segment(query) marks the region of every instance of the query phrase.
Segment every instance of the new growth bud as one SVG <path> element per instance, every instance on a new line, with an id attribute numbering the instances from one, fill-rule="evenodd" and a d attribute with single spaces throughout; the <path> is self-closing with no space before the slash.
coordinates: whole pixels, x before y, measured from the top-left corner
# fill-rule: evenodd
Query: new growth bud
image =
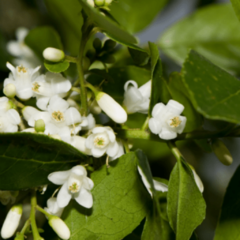
<path id="1" fill-rule="evenodd" d="M 6 85 L 3 90 L 4 94 L 8 97 L 11 98 L 15 97 L 16 93 L 16 88 L 14 84 L 10 83 Z"/>
<path id="2" fill-rule="evenodd" d="M 16 231 L 20 221 L 22 214 L 22 205 L 20 204 L 12 207 L 8 213 L 2 227 L 1 231 L 1 235 L 3 239 L 7 239 L 13 236 L 15 232 Z"/>
<path id="3" fill-rule="evenodd" d="M 43 57 L 47 60 L 53 62 L 58 62 L 64 59 L 65 55 L 63 51 L 55 48 L 49 47 L 50 48 L 46 48 L 43 52 Z"/>
<path id="4" fill-rule="evenodd" d="M 44 120 L 40 119 L 39 118 L 36 122 L 35 120 L 35 126 L 34 127 L 36 132 L 44 132 L 45 130 L 45 124 Z"/>
<path id="5" fill-rule="evenodd" d="M 96 96 L 96 100 L 101 109 L 114 121 L 117 123 L 123 123 L 127 121 L 127 114 L 125 110 L 110 96 L 107 94 L 103 92 L 97 92 Z"/>
<path id="6" fill-rule="evenodd" d="M 230 152 L 229 151 L 222 141 L 218 139 L 217 139 L 212 142 L 212 149 L 215 154 L 217 157 L 223 164 L 228 166 L 232 164 L 233 160 L 233 159 Z"/>
<path id="7" fill-rule="evenodd" d="M 69 229 L 62 219 L 56 216 L 51 216 L 49 220 L 49 224 L 56 233 L 61 239 L 68 240 L 70 237 L 70 231 Z"/>

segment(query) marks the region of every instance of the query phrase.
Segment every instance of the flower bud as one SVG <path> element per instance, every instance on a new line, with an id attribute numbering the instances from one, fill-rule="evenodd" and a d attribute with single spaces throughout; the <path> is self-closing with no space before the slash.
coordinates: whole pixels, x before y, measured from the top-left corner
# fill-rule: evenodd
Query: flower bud
<path id="1" fill-rule="evenodd" d="M 101 109 L 114 121 L 117 123 L 123 123 L 127 121 L 127 114 L 126 112 L 112 97 L 107 94 L 103 92 L 98 92 L 96 95 L 96 100 Z"/>
<path id="2" fill-rule="evenodd" d="M 63 51 L 55 48 L 49 47 L 50 48 L 46 48 L 43 52 L 43 57 L 47 60 L 53 62 L 58 62 L 64 59 L 65 55 Z"/>
<path id="3" fill-rule="evenodd" d="M 22 205 L 20 204 L 12 207 L 8 213 L 2 227 L 1 231 L 1 235 L 3 239 L 5 239 L 9 238 L 13 236 L 19 224 L 22 214 Z"/>
<path id="4" fill-rule="evenodd" d="M 112 2 L 112 0 L 105 0 L 105 6 L 107 6 L 111 4 Z"/>
<path id="5" fill-rule="evenodd" d="M 86 54 L 86 58 L 87 57 L 92 60 L 93 59 L 95 58 L 96 54 L 96 50 L 94 49 L 89 49 Z"/>
<path id="6" fill-rule="evenodd" d="M 56 233 L 61 239 L 68 240 L 70 237 L 70 231 L 69 229 L 62 219 L 56 216 L 51 216 L 49 220 L 49 224 Z"/>
<path id="7" fill-rule="evenodd" d="M 16 93 L 16 88 L 14 84 L 10 83 L 8 84 L 4 87 L 3 92 L 7 97 L 11 98 L 15 97 Z"/>
<path id="8" fill-rule="evenodd" d="M 99 38 L 95 38 L 93 42 L 93 46 L 98 53 L 100 51 L 102 47 L 102 43 L 100 39 Z"/>
<path id="9" fill-rule="evenodd" d="M 34 127 L 36 132 L 44 132 L 45 130 L 45 124 L 44 120 L 40 119 L 39 118 L 36 122 L 35 120 L 35 126 Z"/>
<path id="10" fill-rule="evenodd" d="M 233 160 L 232 156 L 231 155 L 231 154 L 227 148 L 221 140 L 217 139 L 212 142 L 212 149 L 216 156 L 223 164 L 228 166 L 232 164 Z"/>
<path id="11" fill-rule="evenodd" d="M 95 4 L 95 5 L 99 7 L 104 6 L 105 2 L 105 0 L 94 0 Z"/>
<path id="12" fill-rule="evenodd" d="M 94 7 L 94 5 L 95 7 L 94 0 L 87 0 L 87 2 L 90 6 Z"/>
<path id="13" fill-rule="evenodd" d="M 115 47 L 116 46 L 116 42 L 110 39 L 109 39 L 105 41 L 103 48 L 103 50 L 108 51 L 112 51 Z"/>

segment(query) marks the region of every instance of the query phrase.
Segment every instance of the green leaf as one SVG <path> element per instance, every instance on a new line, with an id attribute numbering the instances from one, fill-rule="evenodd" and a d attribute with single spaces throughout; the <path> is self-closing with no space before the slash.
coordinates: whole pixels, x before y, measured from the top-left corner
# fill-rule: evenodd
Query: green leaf
<path id="1" fill-rule="evenodd" d="M 219 120 L 223 120 L 235 123 L 240 123 L 240 112 L 235 110 L 239 108 L 240 96 L 240 81 L 228 73 L 216 66 L 200 55 L 194 51 L 191 51 L 188 57 L 185 61 L 182 71 L 183 77 L 183 81 L 185 85 L 188 90 L 191 100 L 196 110 L 202 114 L 207 118 Z"/>
<path id="2" fill-rule="evenodd" d="M 226 191 L 225 197 L 224 198 L 222 207 L 221 214 L 216 230 L 214 240 L 239 240 L 240 238 L 240 230 L 239 226 L 240 222 L 240 193 L 239 189 L 240 179 L 240 167 L 238 167 L 231 180 Z"/>
<path id="3" fill-rule="evenodd" d="M 63 50 L 63 47 L 61 41 L 61 40 L 58 34 L 52 27 L 48 26 L 44 26 L 42 27 L 38 27 L 31 30 L 25 38 L 24 42 L 31 48 L 40 59 L 43 59 L 43 55 L 42 54 L 45 48 L 52 47 Z"/>
<path id="4" fill-rule="evenodd" d="M 69 67 L 70 64 L 68 63 L 70 62 L 64 61 L 59 62 L 55 63 L 57 62 L 52 62 L 45 60 L 44 63 L 44 65 L 48 71 L 56 73 L 58 73 L 66 71 Z"/>
<path id="5" fill-rule="evenodd" d="M 78 0 L 65 0 L 44 0 L 45 3 L 50 16 L 54 19 L 57 26 L 57 28 L 61 34 L 61 38 L 63 39 L 64 45 L 65 50 L 69 51 L 72 55 L 76 56 L 78 53 L 78 47 L 79 49 L 82 33 L 81 35 L 81 30 L 83 22 L 83 18 L 81 12 L 82 8 Z"/>
<path id="6" fill-rule="evenodd" d="M 203 220 L 205 216 L 206 205 L 201 193 L 198 188 L 195 182 L 192 171 L 188 165 L 183 161 L 178 161 L 175 166 L 170 176 L 169 184 L 168 199 L 168 215 L 170 224 L 172 228 L 176 234 L 176 240 L 189 240 L 195 228 L 200 225 Z"/>
<path id="7" fill-rule="evenodd" d="M 112 2 L 110 6 L 109 5 L 110 11 L 110 13 L 120 24 L 122 26 L 127 30 L 132 33 L 138 32 L 148 26 L 152 21 L 165 5 L 167 2 L 167 0 L 151 0 L 147 1 L 145 0 L 122 0 L 120 1 Z"/>
<path id="8" fill-rule="evenodd" d="M 193 131 L 197 129 L 202 125 L 203 121 L 203 119 L 201 115 L 196 111 L 191 102 L 188 95 L 186 87 L 185 87 L 180 74 L 176 72 L 175 72 L 170 75 L 170 77 L 168 87 L 170 93 L 173 99 L 184 105 L 185 108 L 183 112 L 183 115 L 187 117 L 187 121 L 186 126 L 184 130 L 184 132 L 189 132 Z"/>
<path id="9" fill-rule="evenodd" d="M 240 20 L 240 4 L 239 0 L 231 0 L 232 5 L 239 20 Z"/>
<path id="10" fill-rule="evenodd" d="M 229 71 L 240 73 L 239 63 L 240 61 L 240 27 L 231 5 L 229 4 L 216 4 L 201 9 L 192 15 L 178 22 L 166 31 L 161 37 L 159 41 L 159 46 L 164 53 L 175 60 L 179 63 L 182 64 L 187 55 L 189 48 L 194 49 L 217 65 Z"/>
<path id="11" fill-rule="evenodd" d="M 136 63 L 138 65 L 143 66 L 147 64 L 149 59 L 149 54 L 146 52 L 140 51 L 135 49 L 129 48 L 128 49 L 128 50 L 135 64 Z"/>
<path id="12" fill-rule="evenodd" d="M 53 139 L 45 135 L 28 133 L 9 133 L 5 134 L 0 134 L 0 190 L 17 190 L 40 186 L 49 183 L 47 176 L 52 172 L 62 170 L 67 170 L 78 163 L 85 158 L 83 154 L 73 147 L 65 142 Z"/>
<path id="13" fill-rule="evenodd" d="M 152 110 L 155 104 L 159 102 L 161 102 L 166 103 L 169 99 L 170 98 L 166 83 L 162 75 L 162 65 L 161 60 L 159 56 L 159 51 L 157 45 L 153 43 L 149 42 L 150 55 L 151 59 L 151 79 L 152 79 L 151 96 L 149 109 L 149 113 L 148 114 L 150 118 L 152 111 Z"/>
<path id="14" fill-rule="evenodd" d="M 92 209 L 88 210 L 82 208 L 74 201 L 71 202 L 64 212 L 63 218 L 69 227 L 71 232 L 71 240 L 101 239 L 108 240 L 119 240 L 131 233 L 140 223 L 142 219 L 146 216 L 148 202 L 150 198 L 141 181 L 137 171 L 137 158 L 135 153 L 131 152 L 112 162 L 110 162 L 110 168 L 103 167 L 91 174 L 91 178 L 94 182 L 95 185 L 92 191 L 94 201 Z"/>
<path id="15" fill-rule="evenodd" d="M 145 51 L 144 50 L 133 44 L 137 43 L 135 37 L 130 34 L 126 31 L 124 30 L 117 24 L 109 18 L 105 16 L 104 16 L 96 9 L 87 4 L 85 0 L 79 0 L 82 6 L 82 7 L 88 16 L 89 17 L 93 20 L 94 24 L 97 26 L 104 32 L 112 39 L 131 48 L 137 49 L 141 51 Z"/>
<path id="16" fill-rule="evenodd" d="M 11 61 L 12 57 L 7 51 L 6 48 L 7 43 L 5 38 L 4 37 L 0 31 L 0 57 L 1 55 L 0 60 L 0 69 L 2 70 L 6 70 L 4 71 L 8 70 L 6 66 L 6 62 L 9 61 Z"/>

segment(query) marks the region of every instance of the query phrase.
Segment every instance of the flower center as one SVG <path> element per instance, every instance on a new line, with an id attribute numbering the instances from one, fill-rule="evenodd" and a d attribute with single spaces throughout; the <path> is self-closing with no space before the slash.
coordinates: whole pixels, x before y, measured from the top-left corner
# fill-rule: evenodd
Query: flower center
<path id="1" fill-rule="evenodd" d="M 26 68 L 21 65 L 22 66 L 18 66 L 17 69 L 17 70 L 20 74 L 20 72 L 26 73 L 27 72 Z"/>
<path id="2" fill-rule="evenodd" d="M 98 148 L 104 148 L 109 142 L 109 141 L 105 136 L 101 136 L 101 134 L 99 137 L 99 135 L 95 137 L 94 140 L 94 146 Z"/>
<path id="3" fill-rule="evenodd" d="M 64 121 L 64 116 L 62 112 L 58 111 L 54 111 L 52 114 L 52 117 L 58 122 Z"/>
<path id="4" fill-rule="evenodd" d="M 34 82 L 33 85 L 32 90 L 35 92 L 39 92 L 40 85 L 36 82 Z"/>
<path id="5" fill-rule="evenodd" d="M 74 181 L 70 187 L 69 185 L 69 189 L 68 187 L 69 191 L 71 191 L 72 193 L 76 193 L 79 192 L 80 186 L 75 182 Z"/>
<path id="6" fill-rule="evenodd" d="M 179 126 L 181 123 L 181 119 L 180 121 L 179 117 L 175 117 L 171 119 L 170 120 L 170 121 L 169 125 L 174 128 Z"/>

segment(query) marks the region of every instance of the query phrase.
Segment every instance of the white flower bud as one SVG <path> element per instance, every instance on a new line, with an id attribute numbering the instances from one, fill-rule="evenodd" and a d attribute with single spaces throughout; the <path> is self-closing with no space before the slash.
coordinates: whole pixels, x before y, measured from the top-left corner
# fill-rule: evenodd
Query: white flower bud
<path id="1" fill-rule="evenodd" d="M 1 231 L 1 235 L 3 239 L 5 239 L 9 238 L 13 236 L 19 224 L 22 214 L 22 205 L 20 204 L 21 205 L 16 205 L 11 208 L 7 215 L 2 227 Z"/>
<path id="2" fill-rule="evenodd" d="M 39 118 L 36 122 L 35 120 L 35 126 L 34 127 L 36 132 L 44 132 L 45 130 L 45 124 L 44 120 L 40 119 Z"/>
<path id="3" fill-rule="evenodd" d="M 64 59 L 65 55 L 63 51 L 55 48 L 49 47 L 50 48 L 46 48 L 43 52 L 43 57 L 47 60 L 53 62 L 58 62 Z"/>
<path id="4" fill-rule="evenodd" d="M 96 96 L 96 100 L 101 109 L 114 121 L 117 123 L 123 123 L 127 121 L 127 114 L 125 110 L 111 97 L 107 94 L 103 92 L 98 92 Z"/>
<path id="5" fill-rule="evenodd" d="M 61 239 L 68 240 L 70 237 L 70 231 L 66 224 L 65 224 L 63 220 L 56 216 L 52 216 L 49 220 L 49 224 L 52 228 L 57 234 Z"/>
<path id="6" fill-rule="evenodd" d="M 16 88 L 14 84 L 10 83 L 6 85 L 3 90 L 4 94 L 8 97 L 11 98 L 15 97 L 16 93 Z"/>
<path id="7" fill-rule="evenodd" d="M 95 7 L 94 0 L 87 0 L 87 2 L 90 6 L 94 7 L 94 5 Z"/>

